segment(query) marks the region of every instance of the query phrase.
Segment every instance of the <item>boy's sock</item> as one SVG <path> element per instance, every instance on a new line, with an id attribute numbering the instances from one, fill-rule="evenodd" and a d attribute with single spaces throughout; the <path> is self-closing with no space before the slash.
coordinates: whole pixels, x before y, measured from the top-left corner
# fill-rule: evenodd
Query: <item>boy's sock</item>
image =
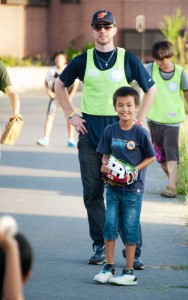
<path id="1" fill-rule="evenodd" d="M 134 275 L 134 269 L 131 269 L 125 268 L 127 274 L 130 275 Z"/>
<path id="2" fill-rule="evenodd" d="M 107 262 L 104 267 L 105 268 L 110 269 L 113 275 L 114 275 L 115 271 L 115 265 L 114 264 L 110 264 Z"/>

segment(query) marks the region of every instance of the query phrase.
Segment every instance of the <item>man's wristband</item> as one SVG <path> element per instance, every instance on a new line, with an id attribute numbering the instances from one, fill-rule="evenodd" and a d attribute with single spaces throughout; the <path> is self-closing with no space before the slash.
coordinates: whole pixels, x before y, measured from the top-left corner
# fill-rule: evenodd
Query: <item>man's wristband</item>
<path id="1" fill-rule="evenodd" d="M 68 121 L 72 119 L 76 114 L 75 112 L 72 112 L 67 118 Z"/>

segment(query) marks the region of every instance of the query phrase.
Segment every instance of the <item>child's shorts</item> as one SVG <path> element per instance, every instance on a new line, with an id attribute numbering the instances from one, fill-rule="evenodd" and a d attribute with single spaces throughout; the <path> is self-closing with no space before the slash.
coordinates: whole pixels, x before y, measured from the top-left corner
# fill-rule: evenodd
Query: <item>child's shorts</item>
<path id="1" fill-rule="evenodd" d="M 120 225 L 122 233 L 122 240 L 127 244 L 136 244 L 140 241 L 139 231 L 139 227 L 140 217 L 142 202 L 142 194 L 135 192 L 126 192 L 128 191 L 123 192 L 118 190 L 112 189 L 108 189 L 106 193 L 106 214 L 104 230 L 104 240 L 113 240 L 117 239 L 118 235 L 118 229 Z"/>
<path id="2" fill-rule="evenodd" d="M 47 110 L 47 114 L 50 115 L 55 116 L 57 109 L 59 105 L 59 101 L 56 99 L 50 99 Z"/>
<path id="3" fill-rule="evenodd" d="M 157 124 L 153 122 L 148 121 L 148 126 L 150 130 L 151 140 L 152 138 L 152 143 L 156 152 L 156 158 L 159 163 L 164 163 L 170 161 L 175 161 L 179 162 L 178 140 L 179 136 L 179 127 Z"/>

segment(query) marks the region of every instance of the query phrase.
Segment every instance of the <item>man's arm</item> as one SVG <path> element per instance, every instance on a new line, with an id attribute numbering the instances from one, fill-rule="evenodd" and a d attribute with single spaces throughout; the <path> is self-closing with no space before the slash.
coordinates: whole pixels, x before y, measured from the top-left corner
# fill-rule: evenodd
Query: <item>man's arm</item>
<path id="1" fill-rule="evenodd" d="M 20 100 L 18 95 L 13 86 L 10 85 L 5 88 L 5 92 L 9 98 L 11 107 L 13 111 L 13 115 L 20 115 Z"/>
<path id="2" fill-rule="evenodd" d="M 70 100 L 72 100 L 72 98 L 73 98 L 75 94 L 78 89 L 79 85 L 79 80 L 75 80 L 75 81 L 72 86 L 71 91 L 69 95 Z"/>
<path id="3" fill-rule="evenodd" d="M 137 118 L 138 121 L 142 124 L 145 118 L 146 118 L 149 111 L 152 105 L 156 92 L 156 85 L 154 85 L 148 90 L 149 91 L 145 93 L 143 97 L 141 106 L 136 118 Z"/>
<path id="4" fill-rule="evenodd" d="M 70 99 L 67 90 L 62 81 L 58 78 L 55 81 L 55 90 L 56 98 L 58 99 L 61 106 L 65 114 L 65 116 L 77 132 L 81 132 L 83 134 L 87 132 L 87 130 L 85 126 L 84 125 L 85 120 L 83 119 L 75 113 L 70 101 Z"/>

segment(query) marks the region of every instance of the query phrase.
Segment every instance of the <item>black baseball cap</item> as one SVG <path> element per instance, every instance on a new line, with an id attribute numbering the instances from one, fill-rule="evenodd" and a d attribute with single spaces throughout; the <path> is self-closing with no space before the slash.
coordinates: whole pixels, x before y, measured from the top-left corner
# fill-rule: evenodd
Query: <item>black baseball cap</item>
<path id="1" fill-rule="evenodd" d="M 113 15 L 110 11 L 104 10 L 100 10 L 95 13 L 94 14 L 92 20 L 91 25 L 93 25 L 100 21 L 103 21 L 108 23 L 113 24 L 115 25 L 116 23 L 115 19 Z"/>

